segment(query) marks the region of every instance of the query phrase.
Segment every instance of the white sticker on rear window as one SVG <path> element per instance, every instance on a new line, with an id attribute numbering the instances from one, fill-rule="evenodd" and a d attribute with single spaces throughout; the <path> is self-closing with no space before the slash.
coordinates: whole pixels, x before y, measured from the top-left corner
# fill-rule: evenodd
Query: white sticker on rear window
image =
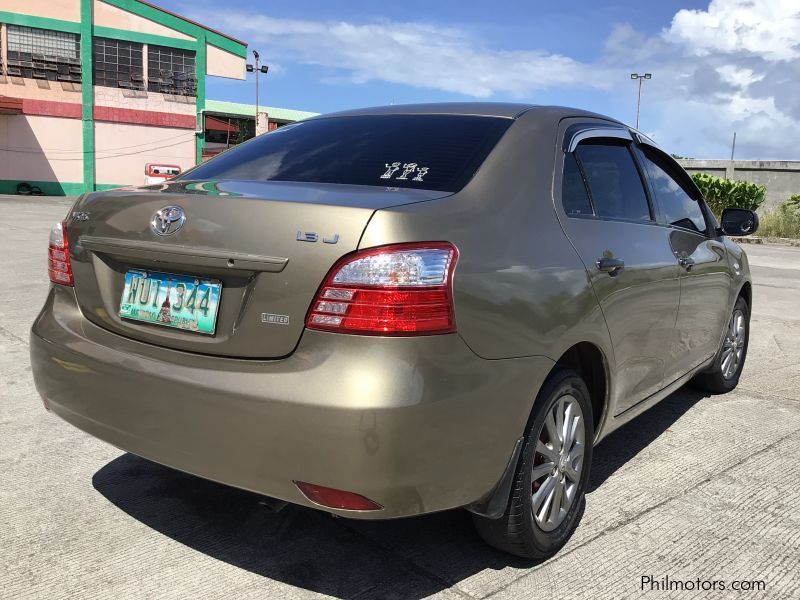
<path id="1" fill-rule="evenodd" d="M 412 181 L 422 182 L 424 177 L 429 171 L 429 167 L 421 167 L 416 162 L 404 163 L 400 161 L 396 161 L 391 163 L 385 163 L 386 170 L 379 178 L 384 179 L 408 180 L 413 175 Z M 400 170 L 400 174 L 396 177 L 393 176 Z"/>

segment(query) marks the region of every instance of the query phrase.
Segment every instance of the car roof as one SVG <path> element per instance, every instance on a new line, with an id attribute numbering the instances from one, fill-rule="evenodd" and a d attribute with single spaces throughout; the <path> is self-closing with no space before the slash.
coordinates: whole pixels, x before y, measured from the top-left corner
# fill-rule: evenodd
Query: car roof
<path id="1" fill-rule="evenodd" d="M 585 110 L 560 106 L 545 106 L 521 103 L 485 102 L 450 102 L 448 103 L 431 103 L 379 106 L 355 109 L 320 115 L 307 120 L 333 117 L 348 116 L 387 115 L 431 114 L 442 115 L 465 115 L 510 118 L 514 119 L 524 114 L 545 119 L 553 119 L 558 120 L 569 117 L 587 117 L 600 118 L 615 122 L 619 122 L 614 119 Z"/>

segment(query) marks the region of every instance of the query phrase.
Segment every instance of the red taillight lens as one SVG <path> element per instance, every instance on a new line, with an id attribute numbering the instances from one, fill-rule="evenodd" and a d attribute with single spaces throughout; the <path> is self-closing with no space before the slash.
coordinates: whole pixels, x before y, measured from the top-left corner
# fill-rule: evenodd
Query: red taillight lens
<path id="1" fill-rule="evenodd" d="M 381 510 L 383 507 L 379 504 L 359 494 L 312 484 L 296 481 L 295 484 L 300 490 L 310 501 L 323 506 L 331 508 L 350 510 Z"/>
<path id="2" fill-rule="evenodd" d="M 306 319 L 306 326 L 311 329 L 372 335 L 409 335 L 450 333 L 456 330 L 452 291 L 452 278 L 457 258 L 457 249 L 451 243 L 413 243 L 387 246 L 360 251 L 342 259 L 332 268 L 316 296 Z"/>
<path id="3" fill-rule="evenodd" d="M 63 223 L 60 222 L 55 224 L 51 230 L 50 235 L 48 251 L 48 274 L 51 282 L 62 285 L 71 286 L 74 284 L 74 278 L 71 266 L 68 243 Z"/>

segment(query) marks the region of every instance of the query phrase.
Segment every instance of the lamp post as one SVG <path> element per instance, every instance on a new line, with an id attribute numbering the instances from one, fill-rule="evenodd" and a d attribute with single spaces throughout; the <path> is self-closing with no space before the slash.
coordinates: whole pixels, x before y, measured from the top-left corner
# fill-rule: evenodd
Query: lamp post
<path id="1" fill-rule="evenodd" d="M 258 116 L 259 106 L 259 73 L 267 74 L 269 69 L 268 65 L 261 65 L 259 51 L 253 50 L 254 62 L 253 64 L 246 64 L 246 72 L 255 72 L 256 84 L 256 95 L 255 120 L 254 135 L 257 135 Z"/>
<path id="2" fill-rule="evenodd" d="M 641 100 L 642 84 L 644 79 L 649 79 L 653 78 L 651 73 L 638 74 L 632 72 L 630 76 L 632 80 L 638 80 L 638 94 L 637 98 L 636 121 L 636 128 L 638 131 L 639 127 L 640 106 Z"/>

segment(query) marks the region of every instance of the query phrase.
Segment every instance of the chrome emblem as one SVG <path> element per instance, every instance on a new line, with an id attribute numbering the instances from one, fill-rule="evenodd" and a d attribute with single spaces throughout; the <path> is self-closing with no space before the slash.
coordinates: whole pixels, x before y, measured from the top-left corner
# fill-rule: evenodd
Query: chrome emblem
<path id="1" fill-rule="evenodd" d="M 182 208 L 177 206 L 166 206 L 157 211 L 153 216 L 150 224 L 153 231 L 157 234 L 163 236 L 172 235 L 182 228 L 186 220 L 184 212 Z"/>

